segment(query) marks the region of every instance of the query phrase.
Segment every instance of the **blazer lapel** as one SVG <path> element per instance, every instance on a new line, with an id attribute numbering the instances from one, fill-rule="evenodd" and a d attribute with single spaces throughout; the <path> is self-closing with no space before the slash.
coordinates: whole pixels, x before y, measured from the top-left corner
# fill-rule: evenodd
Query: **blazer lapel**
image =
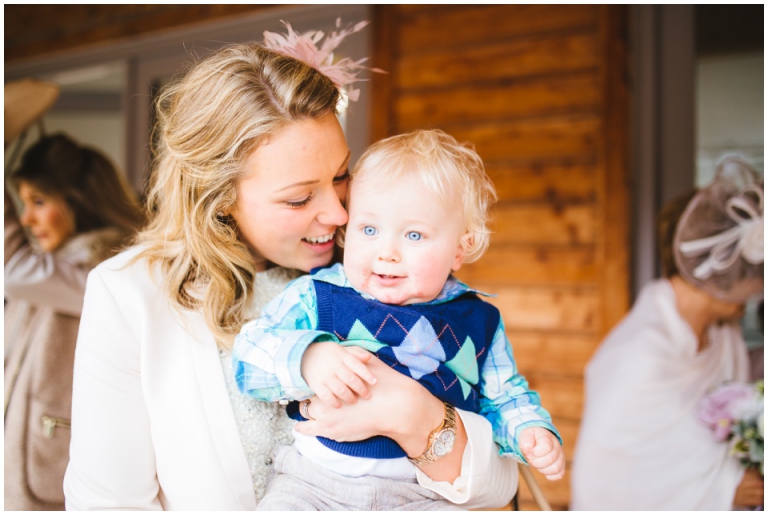
<path id="1" fill-rule="evenodd" d="M 243 449 L 222 370 L 218 348 L 202 317 L 196 314 L 185 317 L 191 342 L 187 347 L 191 353 L 213 441 L 220 460 L 221 466 L 231 486 L 233 495 L 241 510 L 255 510 L 256 504 L 251 475 Z"/>

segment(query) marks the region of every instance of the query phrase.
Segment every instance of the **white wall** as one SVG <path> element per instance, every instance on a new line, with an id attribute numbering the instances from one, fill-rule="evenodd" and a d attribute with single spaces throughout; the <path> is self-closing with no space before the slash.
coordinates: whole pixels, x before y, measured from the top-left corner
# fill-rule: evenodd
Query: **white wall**
<path id="1" fill-rule="evenodd" d="M 108 156 L 122 174 L 125 170 L 125 122 L 121 113 L 91 112 L 79 113 L 71 112 L 51 112 L 44 117 L 47 134 L 52 134 L 60 131 L 65 133 L 84 146 L 91 146 Z"/>
<path id="2" fill-rule="evenodd" d="M 764 170 L 764 61 L 763 52 L 757 53 L 721 55 L 701 57 L 697 60 L 696 95 L 696 131 L 697 163 L 696 186 L 707 185 L 712 179 L 718 159 L 726 153 L 736 152 L 746 157 L 762 175 Z"/>

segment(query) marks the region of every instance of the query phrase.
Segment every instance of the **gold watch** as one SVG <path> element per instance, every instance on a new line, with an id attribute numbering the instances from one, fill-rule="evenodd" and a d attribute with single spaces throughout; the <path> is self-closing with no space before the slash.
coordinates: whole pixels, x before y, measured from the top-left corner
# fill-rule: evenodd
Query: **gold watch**
<path id="1" fill-rule="evenodd" d="M 418 466 L 429 464 L 445 456 L 451 452 L 455 443 L 456 427 L 456 414 L 453 406 L 443 401 L 444 407 L 444 419 L 439 427 L 438 427 L 429 434 L 427 447 L 423 454 L 415 458 L 408 458 L 411 462 Z"/>

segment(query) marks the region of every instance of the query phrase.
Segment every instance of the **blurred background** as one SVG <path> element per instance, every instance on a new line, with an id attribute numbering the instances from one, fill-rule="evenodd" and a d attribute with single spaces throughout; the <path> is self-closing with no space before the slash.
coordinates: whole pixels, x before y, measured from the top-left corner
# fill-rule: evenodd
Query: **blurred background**
<path id="1" fill-rule="evenodd" d="M 355 58 L 370 56 L 370 65 L 389 71 L 363 84 L 360 100 L 341 114 L 354 159 L 372 140 L 417 128 L 436 127 L 475 144 L 499 192 L 490 250 L 480 261 L 461 270 L 460 278 L 481 290 L 499 294 L 493 301 L 501 309 L 521 372 L 539 393 L 564 437 L 567 457 L 571 458 L 582 409 L 583 367 L 604 335 L 626 314 L 639 288 L 660 274 L 654 231 L 654 214 L 669 200 L 711 180 L 718 157 L 730 152 L 742 153 L 762 175 L 764 167 L 764 76 L 763 5 L 434 5 L 4 5 L 5 82 L 32 77 L 59 84 L 59 99 L 43 120 L 46 133 L 62 131 L 107 153 L 141 196 L 150 170 L 149 140 L 153 121 L 152 100 L 159 88 L 183 74 L 186 65 L 227 43 L 262 39 L 263 30 L 281 30 L 284 19 L 297 30 L 332 29 L 338 16 L 344 24 L 371 19 L 371 27 L 347 39 L 338 53 Z M 556 483 L 539 480 L 553 509 L 567 509 L 569 498 L 568 477 Z M 763 345 L 753 305 L 743 322 L 752 347 Z M 535 507 L 528 492 L 523 492 L 522 509 Z"/>

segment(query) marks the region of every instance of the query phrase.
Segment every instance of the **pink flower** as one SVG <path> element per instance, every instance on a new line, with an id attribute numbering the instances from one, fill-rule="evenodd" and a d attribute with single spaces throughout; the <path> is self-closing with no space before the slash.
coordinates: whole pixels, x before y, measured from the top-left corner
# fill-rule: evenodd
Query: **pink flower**
<path id="1" fill-rule="evenodd" d="M 734 421 L 739 418 L 745 402 L 754 397 L 754 386 L 742 383 L 727 383 L 704 397 L 698 405 L 698 414 L 700 421 L 713 430 L 715 440 L 719 442 L 725 441 L 730 435 Z"/>

